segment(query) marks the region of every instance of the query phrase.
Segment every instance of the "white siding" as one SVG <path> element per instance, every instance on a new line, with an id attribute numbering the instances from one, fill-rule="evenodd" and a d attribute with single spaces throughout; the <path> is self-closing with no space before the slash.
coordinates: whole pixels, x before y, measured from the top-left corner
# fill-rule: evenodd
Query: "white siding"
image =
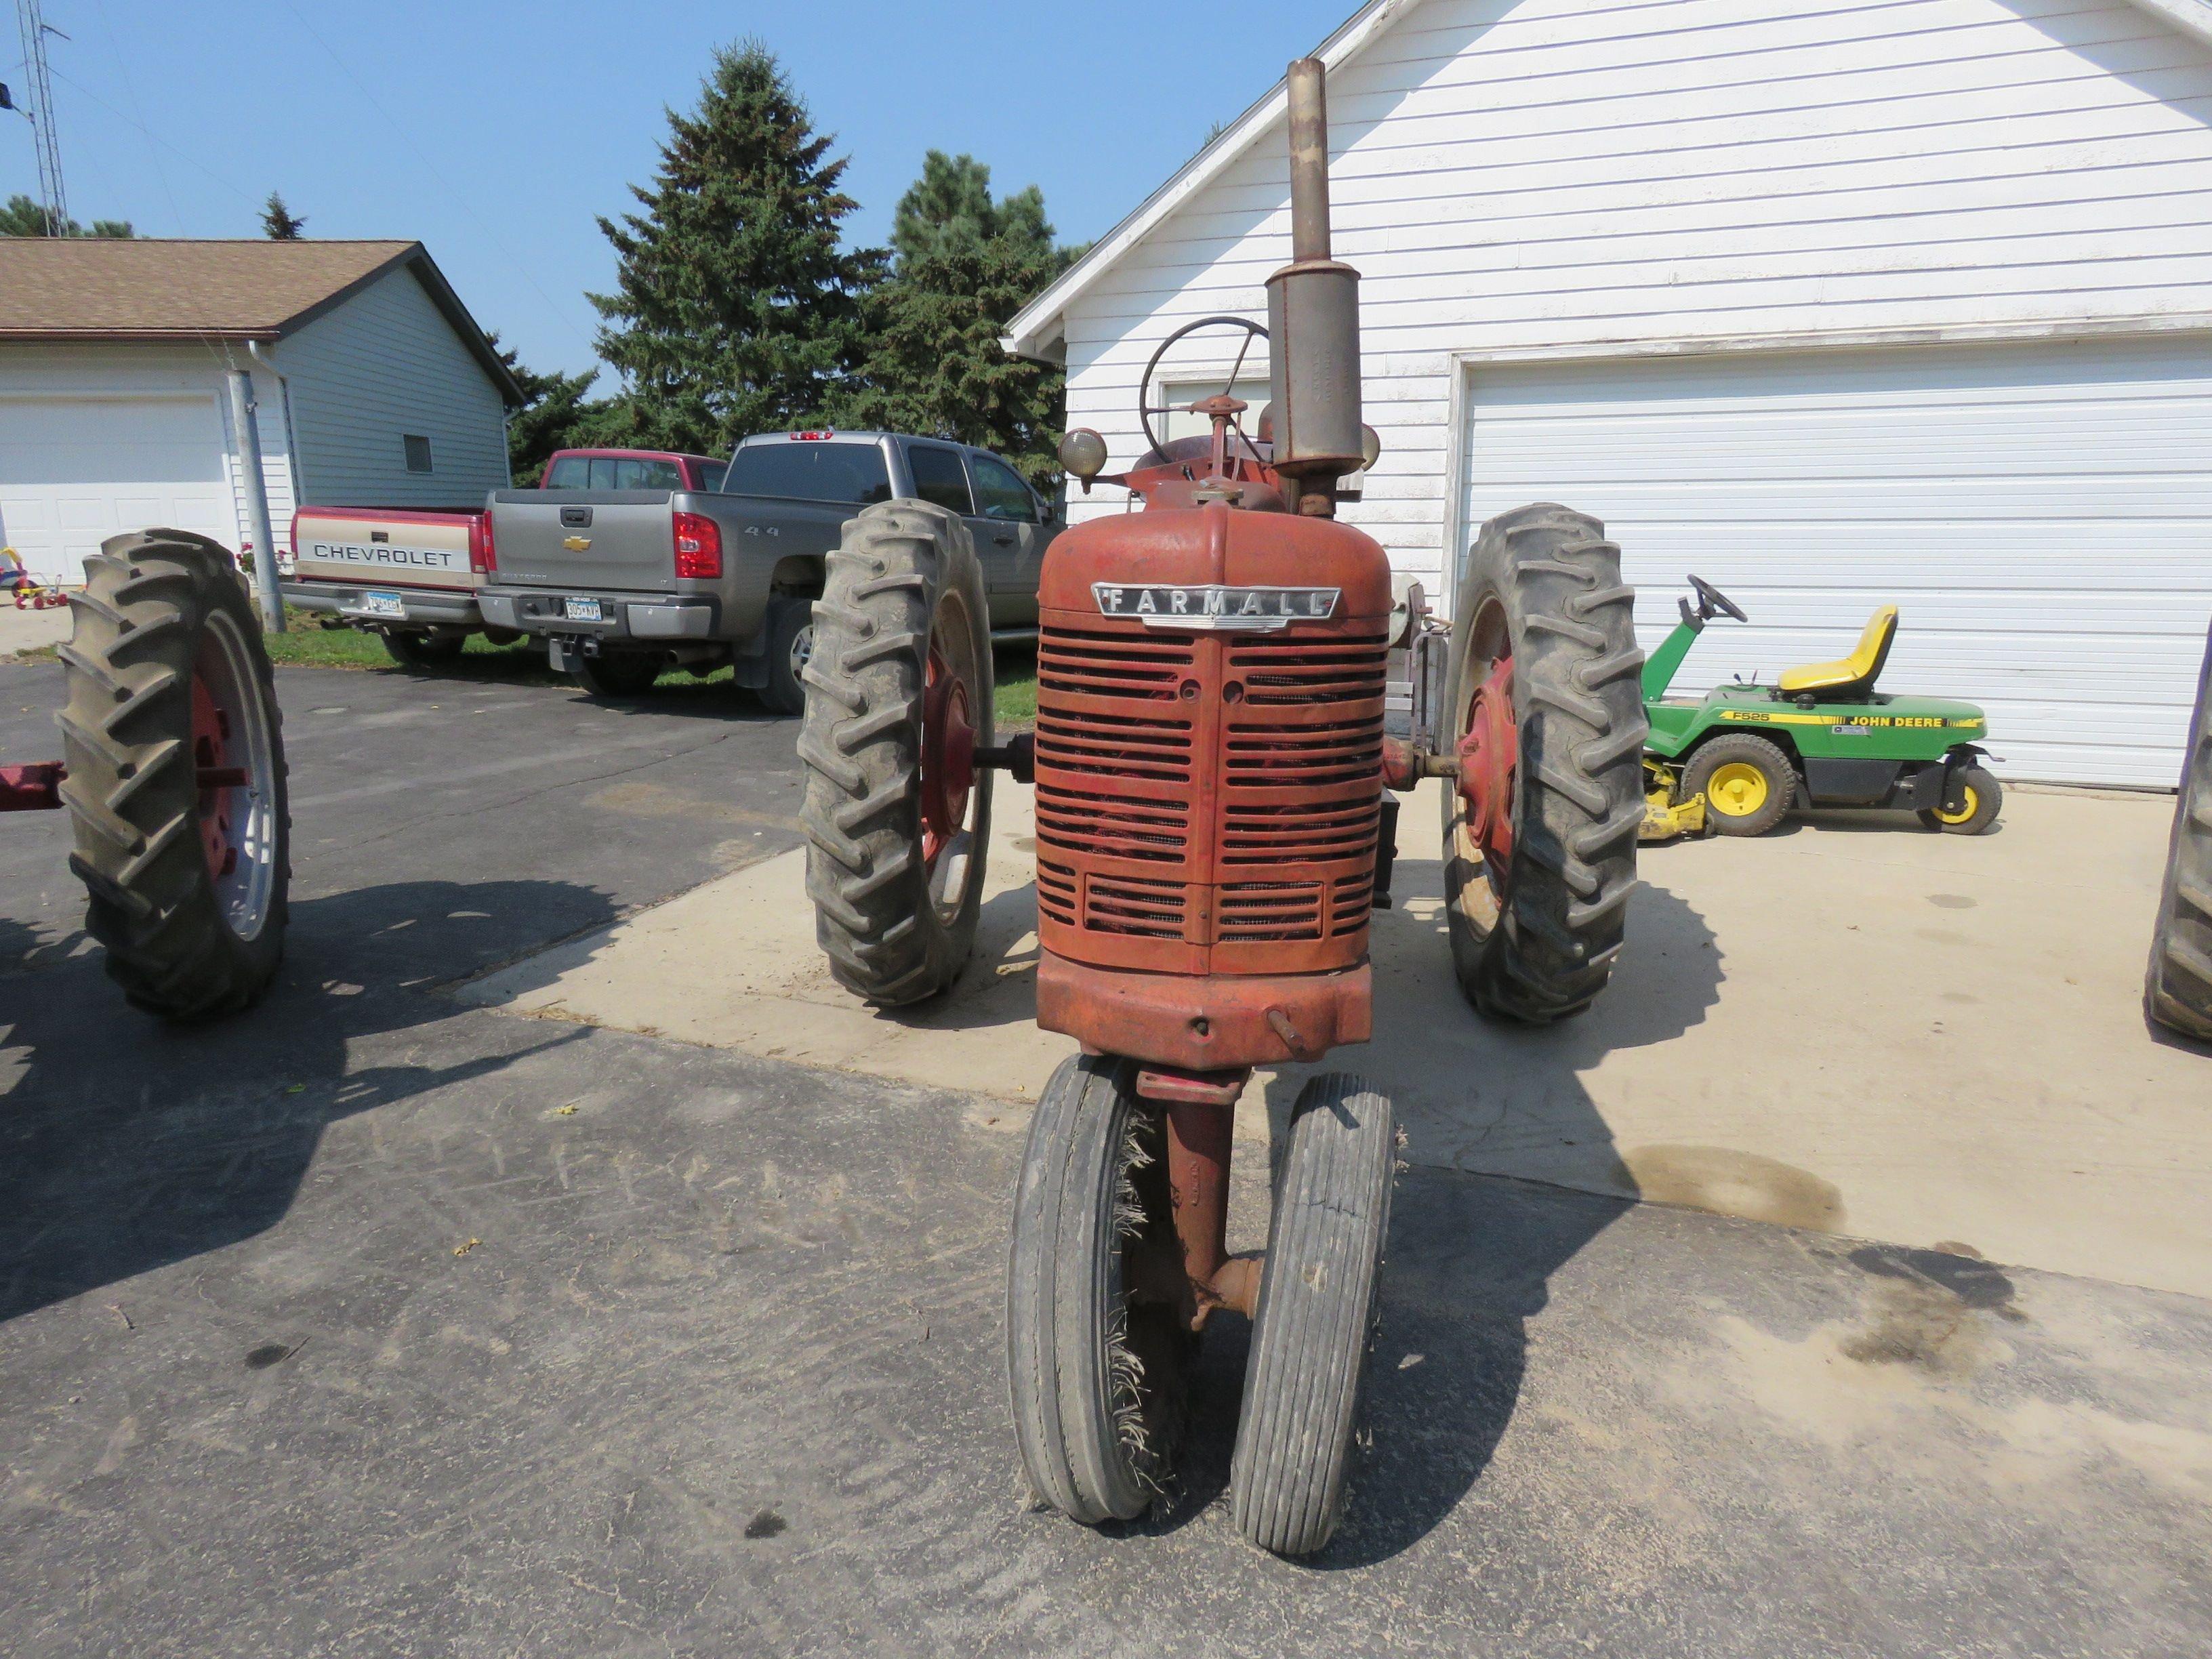
<path id="1" fill-rule="evenodd" d="M 234 514 L 218 537 L 235 550 L 251 540 L 243 479 L 231 433 L 227 371 L 234 367 L 252 372 L 258 409 L 256 422 L 263 452 L 264 483 L 273 529 L 281 541 L 297 502 L 281 389 L 274 377 L 253 364 L 243 348 L 216 342 L 192 347 L 126 343 L 0 346 L 0 398 L 15 403 L 35 402 L 79 413 L 116 400 L 147 398 L 204 400 L 210 411 L 210 443 L 225 450 L 216 464 L 230 480 Z M 131 515 L 118 503 L 123 528 L 150 527 L 125 521 Z M 0 501 L 0 535 L 4 535 L 4 501 Z"/>
<path id="2" fill-rule="evenodd" d="M 1369 419 L 1384 438 L 1385 458 L 1347 517 L 1385 542 L 1401 570 L 1440 578 L 1452 467 L 1453 354 L 1560 354 L 1625 348 L 1717 349 L 1752 338 L 2015 327 L 2055 331 L 2197 317 L 2212 299 L 2212 51 L 2119 0 L 1881 0 L 1854 5 L 1790 0 L 1428 0 L 1331 76 L 1336 252 L 1361 268 Z M 1135 382 L 1154 344 L 1178 323 L 1215 311 L 1264 315 L 1263 277 L 1288 257 L 1287 165 L 1280 123 L 1081 292 L 1066 312 L 1070 422 L 1105 432 L 1118 463 L 1133 457 Z M 1109 489 L 1073 504 L 1078 519 L 1121 506 Z"/>
<path id="3" fill-rule="evenodd" d="M 315 505 L 439 506 L 479 505 L 485 493 L 509 483 L 501 400 L 495 384 L 415 276 L 403 269 L 391 273 L 299 331 L 270 353 L 289 384 L 293 428 L 301 452 L 304 497 Z M 416 433 L 430 438 L 434 471 L 415 474 L 405 470 L 403 436 Z"/>

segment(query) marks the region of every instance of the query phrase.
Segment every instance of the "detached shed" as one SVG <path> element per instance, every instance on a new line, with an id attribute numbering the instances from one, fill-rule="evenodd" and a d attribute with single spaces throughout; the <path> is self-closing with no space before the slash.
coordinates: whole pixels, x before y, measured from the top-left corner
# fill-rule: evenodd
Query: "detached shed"
<path id="1" fill-rule="evenodd" d="M 159 525 L 199 531 L 236 550 L 251 540 L 237 435 L 232 428 L 226 371 L 252 374 L 270 517 L 279 536 L 300 503 L 441 506 L 474 503 L 508 482 L 504 411 L 521 400 L 518 386 L 420 243 L 390 241 L 187 241 L 0 238 L 0 542 L 13 545 L 33 572 L 76 582 L 84 556 L 116 532 Z"/>
<path id="2" fill-rule="evenodd" d="M 2212 7 L 2201 0 L 1376 0 L 1328 40 L 1336 252 L 1361 269 L 1368 413 L 1385 455 L 1348 518 L 1386 543 L 1400 571 L 1449 598 L 1458 556 L 1482 519 L 1531 499 L 1557 499 L 1600 516 L 1622 545 L 1647 647 L 1665 631 L 1690 572 L 1728 591 L 1754 622 L 1707 631 L 1680 689 L 1836 656 L 1881 602 L 1901 605 L 1903 626 L 1883 683 L 1988 704 L 1994 750 L 2013 777 L 2172 786 L 2212 599 Z M 1134 456 L 1136 381 L 1155 344 L 1180 323 L 1218 311 L 1264 317 L 1263 278 L 1288 255 L 1288 173 L 1280 86 L 1223 132 L 1012 322 L 1008 349 L 1066 363 L 1070 424 L 1097 427 L 1121 460 Z M 1074 514 L 1121 510 L 1118 492 L 1103 491 Z M 1264 365 L 1244 376 L 1264 401 Z"/>

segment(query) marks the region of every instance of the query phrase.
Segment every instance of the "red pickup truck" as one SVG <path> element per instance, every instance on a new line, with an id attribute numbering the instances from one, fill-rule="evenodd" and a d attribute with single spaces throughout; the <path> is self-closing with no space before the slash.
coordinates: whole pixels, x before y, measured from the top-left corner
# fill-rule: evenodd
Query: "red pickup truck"
<path id="1" fill-rule="evenodd" d="M 293 514 L 289 554 L 279 556 L 280 586 L 287 604 L 380 635 L 396 661 L 418 666 L 448 661 L 459 655 L 470 634 L 482 631 L 496 643 L 511 643 L 520 634 L 485 626 L 477 592 L 496 577 L 497 567 L 489 513 L 485 507 L 434 509 L 309 506 Z M 546 465 L 542 489 L 718 490 L 728 461 L 702 455 L 625 449 L 575 449 L 556 452 Z"/>

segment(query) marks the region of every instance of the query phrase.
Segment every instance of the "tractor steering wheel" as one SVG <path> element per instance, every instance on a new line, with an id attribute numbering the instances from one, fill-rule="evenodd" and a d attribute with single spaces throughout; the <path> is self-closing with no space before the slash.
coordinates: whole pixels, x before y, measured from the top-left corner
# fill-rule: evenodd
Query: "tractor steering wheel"
<path id="1" fill-rule="evenodd" d="M 1717 589 L 1699 577 L 1692 574 L 1688 580 L 1698 596 L 1699 613 L 1707 619 L 1717 614 L 1724 614 L 1740 622 L 1748 622 L 1748 617 L 1741 609 Z"/>
<path id="2" fill-rule="evenodd" d="M 1152 423 L 1152 416 L 1189 411 L 1190 405 L 1152 405 L 1150 393 L 1155 373 L 1169 349 L 1185 337 L 1209 327 L 1222 326 L 1243 329 L 1247 336 L 1224 384 L 1222 396 L 1231 397 L 1253 339 L 1267 340 L 1267 331 L 1263 326 L 1240 316 L 1223 314 L 1203 318 L 1179 328 L 1164 340 L 1149 362 L 1140 384 L 1139 412 L 1142 428 L 1151 452 L 1158 453 L 1165 447 Z"/>

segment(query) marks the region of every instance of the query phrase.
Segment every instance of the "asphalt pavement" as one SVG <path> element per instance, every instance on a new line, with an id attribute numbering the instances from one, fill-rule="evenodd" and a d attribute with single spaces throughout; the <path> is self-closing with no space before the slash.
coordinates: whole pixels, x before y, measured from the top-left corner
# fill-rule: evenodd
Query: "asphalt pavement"
<path id="1" fill-rule="evenodd" d="M 2212 1617 L 2212 1304 L 2185 1297 L 1425 1168 L 1406 1171 L 1397 1196 L 1366 1454 L 1343 1534 L 1311 1565 L 1272 1561 L 1238 1542 L 1224 1493 L 1243 1340 L 1233 1320 L 1209 1336 L 1190 1456 L 1170 1504 L 1141 1524 L 1091 1532 L 1031 1508 L 1015 1468 L 1004 1399 L 1000 1302 L 1007 1208 L 1021 1145 L 1003 1105 L 629 1032 L 466 1007 L 442 988 L 797 844 L 793 728 L 715 687 L 603 706 L 562 689 L 293 669 L 279 672 L 294 771 L 295 917 L 283 983 L 246 1018 L 179 1034 L 125 1008 L 82 935 L 58 816 L 0 822 L 0 1583 L 10 1655 L 1632 1654 L 1644 1656 L 2199 1654 Z M 52 755 L 56 670 L 0 665 L 0 754 Z M 1246 1159 L 1237 1194 L 1240 1232 L 1264 1225 L 1264 1172 Z"/>

